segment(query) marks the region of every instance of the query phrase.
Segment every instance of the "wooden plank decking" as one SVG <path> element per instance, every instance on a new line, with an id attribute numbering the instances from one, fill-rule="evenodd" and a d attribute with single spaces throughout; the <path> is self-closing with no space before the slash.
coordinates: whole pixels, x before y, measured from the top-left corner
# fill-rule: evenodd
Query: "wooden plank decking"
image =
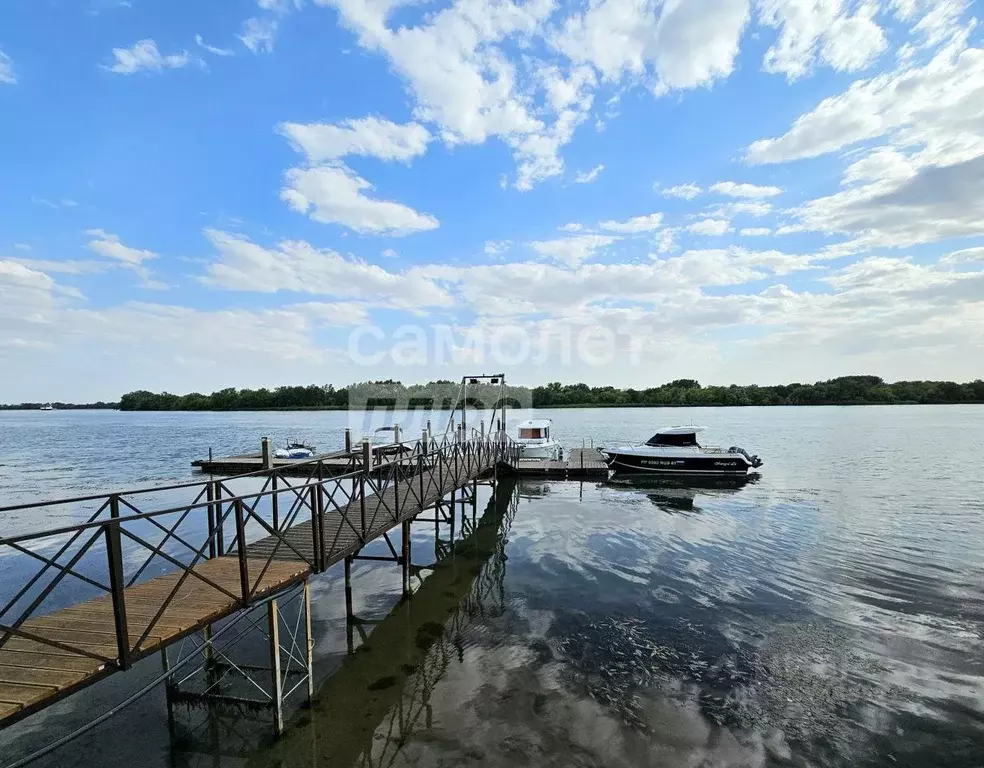
<path id="1" fill-rule="evenodd" d="M 567 458 L 559 461 L 541 460 L 519 460 L 512 469 L 517 475 L 524 476 L 545 477 L 558 479 L 597 478 L 607 477 L 609 469 L 602 456 L 596 449 L 576 448 L 569 451 Z"/>
<path id="2" fill-rule="evenodd" d="M 463 464 L 456 473 L 446 472 L 441 488 L 434 473 L 425 473 L 422 502 L 421 497 L 420 475 L 399 484 L 400 501 L 399 505 L 400 515 L 396 515 L 396 492 L 391 484 L 381 496 L 374 495 L 366 497 L 366 542 L 373 541 L 405 520 L 411 519 L 452 491 L 461 487 L 494 467 L 495 461 L 481 464 L 476 463 L 470 472 Z M 344 505 L 341 511 L 327 511 L 323 518 L 322 541 L 328 567 L 357 552 L 364 545 L 358 534 L 361 524 L 361 502 L 357 498 L 354 502 Z M 297 557 L 295 550 L 307 559 L 314 560 L 312 522 L 308 520 L 291 527 L 283 536 L 289 546 L 273 535 L 247 545 L 248 556 L 266 559 L 270 557 L 292 559 Z"/>
<path id="3" fill-rule="evenodd" d="M 117 669 L 114 661 L 118 656 L 112 600 L 107 594 L 77 605 L 27 620 L 19 628 L 22 632 L 77 648 L 77 652 L 18 636 L 11 637 L 0 649 L 0 722 L 35 711 Z M 194 576 L 188 576 L 145 640 L 134 652 L 134 658 L 140 658 L 240 608 L 239 600 Z M 177 571 L 133 586 L 125 590 L 128 635 L 133 644 L 142 636 L 184 573 Z M 233 595 L 241 594 L 239 559 L 233 555 L 203 561 L 192 570 Z M 267 568 L 257 589 L 257 596 L 280 591 L 306 578 L 310 568 L 301 561 L 277 560 Z M 266 561 L 253 561 L 249 572 L 259 576 Z M 83 652 L 104 657 L 107 661 L 87 656 Z"/>

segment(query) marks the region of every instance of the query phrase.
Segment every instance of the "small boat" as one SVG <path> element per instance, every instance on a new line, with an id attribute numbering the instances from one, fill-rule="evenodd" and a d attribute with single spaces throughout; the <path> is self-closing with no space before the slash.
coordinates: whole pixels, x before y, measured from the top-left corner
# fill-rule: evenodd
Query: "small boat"
<path id="1" fill-rule="evenodd" d="M 519 445 L 521 453 L 520 459 L 541 460 L 561 460 L 563 456 L 563 449 L 559 442 L 551 438 L 550 433 L 552 423 L 551 419 L 532 419 L 521 422 L 518 426 L 518 432 L 515 441 Z"/>
<path id="2" fill-rule="evenodd" d="M 306 445 L 297 441 L 289 441 L 284 449 L 278 449 L 274 451 L 274 457 L 282 459 L 303 459 L 310 458 L 314 455 L 315 447 Z"/>
<path id="3" fill-rule="evenodd" d="M 750 469 L 756 469 L 764 464 L 761 459 L 736 446 L 726 449 L 701 446 L 697 440 L 697 433 L 704 431 L 705 427 L 685 426 L 662 428 L 643 444 L 600 449 L 611 469 L 623 472 L 664 473 L 704 475 L 746 475 Z"/>
<path id="4" fill-rule="evenodd" d="M 413 446 L 403 442 L 401 427 L 397 424 L 377 427 L 373 432 L 363 435 L 358 445 L 365 441 L 370 443 L 372 452 L 384 456 L 394 456 L 412 452 Z"/>
<path id="5" fill-rule="evenodd" d="M 49 403 L 48 403 L 41 405 L 40 410 L 45 411 L 50 411 L 55 410 L 53 406 Z"/>

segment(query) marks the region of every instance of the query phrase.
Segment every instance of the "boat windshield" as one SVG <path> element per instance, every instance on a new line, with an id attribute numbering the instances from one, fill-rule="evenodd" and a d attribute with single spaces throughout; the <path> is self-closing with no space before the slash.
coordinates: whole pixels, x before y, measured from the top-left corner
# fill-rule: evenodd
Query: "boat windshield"
<path id="1" fill-rule="evenodd" d="M 519 432 L 519 437 L 522 439 L 538 439 L 546 437 L 546 428 L 524 427 L 520 427 Z"/>
<path id="2" fill-rule="evenodd" d="M 696 432 L 676 434 L 663 434 L 657 433 L 646 442 L 646 445 L 653 446 L 699 446 L 696 437 Z"/>

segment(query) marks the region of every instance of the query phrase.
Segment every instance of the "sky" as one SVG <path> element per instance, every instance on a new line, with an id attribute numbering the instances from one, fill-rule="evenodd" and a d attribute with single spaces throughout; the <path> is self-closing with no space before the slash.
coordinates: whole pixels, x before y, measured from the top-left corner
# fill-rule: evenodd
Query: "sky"
<path id="1" fill-rule="evenodd" d="M 445 2 L 377 0 L 6 0 L 0 8 L 0 402 L 113 399 L 134 389 L 178 392 L 391 378 L 412 382 L 502 370 L 514 385 L 555 381 L 646 387 L 684 376 L 709 384 L 787 383 L 863 373 L 898 379 L 972 380 L 984 376 L 984 46 L 980 4 L 955 0 L 511 0 Z"/>

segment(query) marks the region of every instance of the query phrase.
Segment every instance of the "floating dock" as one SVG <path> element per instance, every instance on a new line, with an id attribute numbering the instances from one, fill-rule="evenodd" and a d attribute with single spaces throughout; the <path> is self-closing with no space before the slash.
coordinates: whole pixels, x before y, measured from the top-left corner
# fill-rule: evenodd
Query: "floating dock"
<path id="1" fill-rule="evenodd" d="M 311 462 L 318 462 L 326 476 L 339 475 L 349 472 L 360 465 L 362 451 L 339 451 L 317 455 L 304 459 L 285 459 L 273 458 L 269 466 L 264 465 L 263 455 L 259 453 L 228 457 L 196 460 L 191 464 L 206 474 L 224 476 L 257 472 L 271 467 L 286 475 L 303 476 L 308 474 Z M 522 459 L 508 469 L 515 475 L 563 480 L 568 479 L 606 478 L 610 470 L 598 448 L 576 448 L 565 452 L 565 458 L 560 460 Z M 412 450 L 416 442 L 402 443 L 406 450 Z M 391 450 L 392 444 L 383 447 Z"/>
<path id="2" fill-rule="evenodd" d="M 533 460 L 521 459 L 509 465 L 506 470 L 521 477 L 536 477 L 562 480 L 567 479 L 573 480 L 594 478 L 603 479 L 609 475 L 609 468 L 598 449 L 586 448 L 571 449 L 563 460 Z"/>

